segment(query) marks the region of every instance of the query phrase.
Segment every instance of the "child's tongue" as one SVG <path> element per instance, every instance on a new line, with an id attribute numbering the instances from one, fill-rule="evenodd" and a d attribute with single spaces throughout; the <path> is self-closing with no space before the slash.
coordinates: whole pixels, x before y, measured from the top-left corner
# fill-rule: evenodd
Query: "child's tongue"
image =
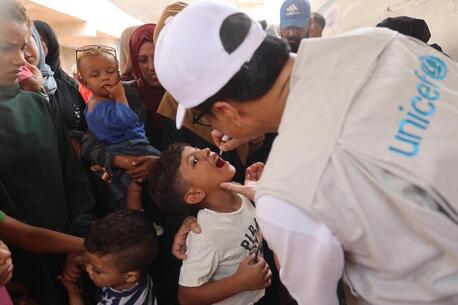
<path id="1" fill-rule="evenodd" d="M 226 161 L 222 159 L 220 158 L 222 157 L 217 157 L 215 164 L 216 167 L 219 168 L 223 167 L 226 163 Z"/>

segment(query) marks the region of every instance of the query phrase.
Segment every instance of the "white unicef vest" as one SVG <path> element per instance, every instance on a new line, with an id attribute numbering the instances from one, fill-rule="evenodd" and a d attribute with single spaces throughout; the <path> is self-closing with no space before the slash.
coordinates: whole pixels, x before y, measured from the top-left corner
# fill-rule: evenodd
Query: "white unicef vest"
<path id="1" fill-rule="evenodd" d="M 309 39 L 302 42 L 293 70 L 289 95 L 279 130 L 279 135 L 275 141 L 256 196 L 271 195 L 302 208 L 311 216 L 329 227 L 341 243 L 345 252 L 345 266 L 344 279 L 349 293 L 347 297 L 348 304 L 436 304 L 458 304 L 458 65 L 450 59 L 419 41 L 386 29 L 361 29 L 340 36 L 323 39 Z"/>

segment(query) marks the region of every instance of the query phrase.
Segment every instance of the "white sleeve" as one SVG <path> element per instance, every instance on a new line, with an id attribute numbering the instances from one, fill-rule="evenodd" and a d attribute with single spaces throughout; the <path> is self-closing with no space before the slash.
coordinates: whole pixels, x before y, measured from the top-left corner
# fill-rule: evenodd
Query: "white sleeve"
<path id="1" fill-rule="evenodd" d="M 219 264 L 219 257 L 218 253 L 211 242 L 207 240 L 204 233 L 197 234 L 190 232 L 187 238 L 187 249 L 186 253 L 187 257 L 183 262 L 180 270 L 179 283 L 180 286 L 189 287 L 197 287 L 209 282 L 211 278 L 214 274 Z"/>
<path id="2" fill-rule="evenodd" d="M 309 304 L 320 305 L 338 305 L 337 291 L 338 282 L 343 273 L 344 263 L 344 258 L 342 246 L 327 226 L 314 220 L 302 210 L 295 206 L 271 196 L 263 196 L 256 201 L 256 217 L 260 226 L 262 234 L 277 257 L 280 265 L 280 279 L 293 297 L 301 305 Z"/>

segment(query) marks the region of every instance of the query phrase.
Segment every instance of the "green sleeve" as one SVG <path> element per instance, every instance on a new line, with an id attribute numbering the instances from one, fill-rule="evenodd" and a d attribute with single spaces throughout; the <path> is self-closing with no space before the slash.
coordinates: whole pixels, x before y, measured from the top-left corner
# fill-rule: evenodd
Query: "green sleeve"
<path id="1" fill-rule="evenodd" d="M 0 209 L 0 223 L 3 222 L 6 216 L 6 214 L 2 211 Z"/>

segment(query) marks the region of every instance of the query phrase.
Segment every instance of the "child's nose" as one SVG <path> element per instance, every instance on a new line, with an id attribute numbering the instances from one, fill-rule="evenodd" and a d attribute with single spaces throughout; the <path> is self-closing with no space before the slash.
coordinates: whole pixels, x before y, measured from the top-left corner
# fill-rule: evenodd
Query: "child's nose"
<path id="1" fill-rule="evenodd" d="M 204 149 L 203 150 L 203 151 L 205 155 L 205 156 L 209 156 L 211 154 L 211 150 L 208 148 Z"/>

